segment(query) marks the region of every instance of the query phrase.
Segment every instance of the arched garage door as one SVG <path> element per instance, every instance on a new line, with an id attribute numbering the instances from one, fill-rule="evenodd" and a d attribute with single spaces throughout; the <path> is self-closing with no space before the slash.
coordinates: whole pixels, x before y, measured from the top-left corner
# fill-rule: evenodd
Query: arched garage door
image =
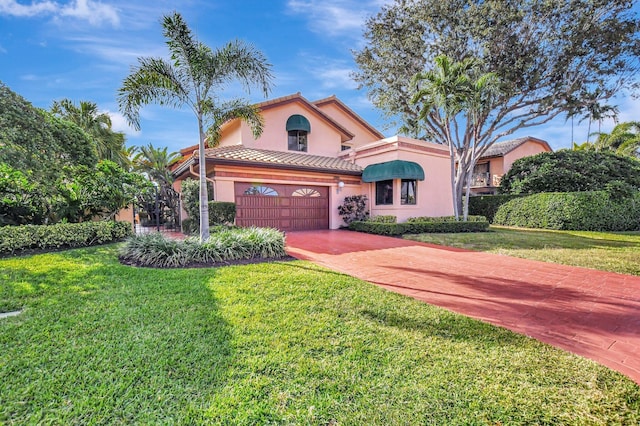
<path id="1" fill-rule="evenodd" d="M 240 226 L 248 226 L 271 227 L 287 231 L 294 230 L 327 229 L 329 224 L 329 212 L 328 187 L 300 185 L 266 184 L 256 184 L 235 182 L 235 196 L 237 209 L 236 218 L 236 224 Z"/>

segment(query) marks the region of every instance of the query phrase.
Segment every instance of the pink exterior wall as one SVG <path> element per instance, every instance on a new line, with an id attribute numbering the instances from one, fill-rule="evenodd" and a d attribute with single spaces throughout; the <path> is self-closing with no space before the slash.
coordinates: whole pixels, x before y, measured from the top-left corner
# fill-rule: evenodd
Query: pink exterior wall
<path id="1" fill-rule="evenodd" d="M 298 114 L 302 115 L 309 120 L 311 128 L 308 138 L 308 154 L 335 157 L 341 150 L 342 135 L 337 128 L 327 123 L 326 119 L 310 109 L 301 102 L 290 102 L 277 107 L 267 109 L 262 112 L 265 123 L 262 135 L 256 140 L 253 136 L 251 130 L 246 123 L 242 123 L 240 137 L 234 134 L 227 137 L 225 128 L 225 134 L 221 140 L 220 146 L 234 145 L 240 143 L 249 148 L 283 151 L 288 151 L 288 134 L 286 128 L 286 122 L 291 115 Z"/>
<path id="2" fill-rule="evenodd" d="M 425 180 L 417 182 L 416 205 L 401 205 L 401 179 L 393 179 L 393 205 L 376 205 L 375 191 L 376 183 L 363 183 L 362 189 L 369 199 L 370 211 L 371 216 L 384 215 L 394 215 L 400 223 L 411 217 L 428 216 L 448 216 L 453 214 L 450 173 L 450 161 L 448 149 L 440 145 L 413 139 L 396 136 L 356 148 L 354 154 L 345 152 L 345 156 L 355 158 L 355 162 L 364 169 L 367 165 L 396 160 L 412 161 L 421 165 L 425 173 Z"/>
<path id="3" fill-rule="evenodd" d="M 527 141 L 504 156 L 504 174 L 512 167 L 513 162 L 521 158 L 537 154 L 543 152 L 547 152 L 549 151 L 546 146 L 543 145 L 534 141 Z"/>
<path id="4" fill-rule="evenodd" d="M 348 114 L 335 103 L 326 103 L 319 106 L 318 108 L 328 115 L 334 120 L 354 134 L 354 138 L 344 143 L 352 147 L 358 147 L 379 139 L 379 135 L 372 133 L 368 128 Z"/>

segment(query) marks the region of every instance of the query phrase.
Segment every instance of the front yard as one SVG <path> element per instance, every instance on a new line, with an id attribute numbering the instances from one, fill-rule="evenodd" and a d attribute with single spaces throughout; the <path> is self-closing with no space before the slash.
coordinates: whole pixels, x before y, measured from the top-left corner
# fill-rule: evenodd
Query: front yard
<path id="1" fill-rule="evenodd" d="M 0 259 L 0 312 L 23 308 L 23 314 L 0 320 L 0 423 L 13 424 L 333 424 L 637 424 L 640 420 L 640 387 L 624 377 L 593 362 L 553 348 L 537 341 L 379 289 L 369 284 L 301 261 L 226 267 L 215 269 L 145 269 L 119 265 L 116 245 L 18 258 Z"/>
<path id="2" fill-rule="evenodd" d="M 423 242 L 469 249 L 530 259 L 634 275 L 640 275 L 640 232 L 612 233 L 580 231 L 559 231 L 526 229 L 491 226 L 489 232 L 471 233 L 406 235 L 404 238 Z"/>

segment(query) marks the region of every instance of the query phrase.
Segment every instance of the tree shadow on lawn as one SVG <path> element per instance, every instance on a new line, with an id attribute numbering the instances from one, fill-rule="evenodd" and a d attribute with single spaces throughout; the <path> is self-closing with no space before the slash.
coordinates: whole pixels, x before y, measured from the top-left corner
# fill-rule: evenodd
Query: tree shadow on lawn
<path id="1" fill-rule="evenodd" d="M 9 267 L 12 281 L 29 283 L 35 291 L 21 298 L 26 310 L 21 316 L 3 320 L 0 330 L 0 342 L 4 348 L 3 357 L 6 361 L 0 370 L 0 392 L 3 396 L 0 420 L 9 420 L 19 423 L 43 422 L 62 423 L 178 423 L 187 418 L 195 423 L 202 422 L 212 397 L 226 386 L 228 370 L 233 361 L 230 327 L 219 311 L 217 299 L 210 286 L 217 270 L 153 270 L 125 267 L 118 263 L 112 250 L 90 252 L 50 254 L 38 268 Z M 2 284 L 11 286 L 15 292 L 16 282 Z"/>

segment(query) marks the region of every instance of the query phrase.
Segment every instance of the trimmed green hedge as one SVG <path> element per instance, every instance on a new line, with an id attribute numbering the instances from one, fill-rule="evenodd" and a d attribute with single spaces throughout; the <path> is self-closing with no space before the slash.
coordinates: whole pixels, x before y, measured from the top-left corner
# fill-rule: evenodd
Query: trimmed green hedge
<path id="1" fill-rule="evenodd" d="M 523 197 L 523 194 L 504 194 L 502 195 L 495 195 L 475 196 L 469 198 L 469 215 L 476 215 L 483 216 L 491 223 L 493 223 L 494 217 L 500 206 L 505 203 L 513 199 Z"/>
<path id="2" fill-rule="evenodd" d="M 373 216 L 368 218 L 366 221 L 370 222 L 381 223 L 397 223 L 397 217 L 394 215 L 376 215 L 378 216 Z"/>
<path id="3" fill-rule="evenodd" d="M 640 230 L 640 192 L 635 192 L 632 196 L 624 198 L 616 197 L 605 191 L 594 191 L 590 192 L 546 193 L 535 194 L 512 200 L 500 206 L 494 218 L 494 223 L 499 225 L 562 230 L 613 231 L 631 231 Z"/>
<path id="4" fill-rule="evenodd" d="M 52 225 L 28 225 L 0 227 L 0 254 L 13 254 L 20 251 L 34 249 L 43 249 L 82 247 L 122 240 L 132 234 L 132 225 L 128 222 L 101 221 L 97 222 L 69 223 L 60 223 Z"/>
<path id="5" fill-rule="evenodd" d="M 434 217 L 410 218 L 406 223 L 389 223 L 366 221 L 361 221 L 353 222 L 349 225 L 349 229 L 356 231 L 381 235 L 395 236 L 404 234 L 433 233 L 481 232 L 487 230 L 489 226 L 489 222 L 483 217 L 476 216 L 470 218 L 468 222 L 456 221 L 454 217 Z"/>

